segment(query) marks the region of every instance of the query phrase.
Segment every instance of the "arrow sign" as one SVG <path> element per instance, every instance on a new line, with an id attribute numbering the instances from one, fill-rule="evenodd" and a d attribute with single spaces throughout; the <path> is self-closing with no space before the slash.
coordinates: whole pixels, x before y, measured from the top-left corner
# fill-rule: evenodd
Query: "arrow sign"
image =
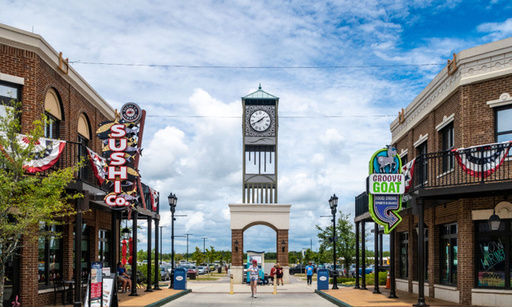
<path id="1" fill-rule="evenodd" d="M 370 161 L 369 166 L 368 194 L 369 198 L 369 212 L 375 222 L 384 227 L 384 233 L 388 234 L 399 224 L 402 219 L 398 213 L 401 210 L 402 196 L 405 187 L 403 174 L 401 174 L 401 160 L 394 147 L 388 146 L 375 152 Z"/>

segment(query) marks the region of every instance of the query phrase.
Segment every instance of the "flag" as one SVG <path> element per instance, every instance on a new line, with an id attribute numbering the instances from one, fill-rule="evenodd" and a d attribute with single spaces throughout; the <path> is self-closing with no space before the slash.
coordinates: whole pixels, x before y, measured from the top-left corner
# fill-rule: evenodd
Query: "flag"
<path id="1" fill-rule="evenodd" d="M 414 167 L 416 158 L 414 158 L 402 167 L 402 173 L 404 174 L 405 180 L 405 193 L 408 193 L 412 183 L 412 179 L 414 172 Z"/>
<path id="2" fill-rule="evenodd" d="M 159 201 L 159 192 L 155 190 L 150 187 L 149 188 L 150 192 L 150 196 L 152 208 L 153 211 L 157 211 L 157 204 Z"/>
<path id="3" fill-rule="evenodd" d="M 34 151 L 35 155 L 33 159 L 24 163 L 24 168 L 26 172 L 32 173 L 41 172 L 46 170 L 52 167 L 59 159 L 64 149 L 66 141 L 43 138 L 41 138 L 34 144 Z M 29 140 L 28 136 L 19 135 L 18 142 L 23 146 L 28 146 Z"/>
<path id="4" fill-rule="evenodd" d="M 87 147 L 86 147 L 90 160 L 91 165 L 93 170 L 93 172 L 98 181 L 101 186 L 105 180 L 106 176 L 106 170 L 107 164 L 105 159 Z"/>

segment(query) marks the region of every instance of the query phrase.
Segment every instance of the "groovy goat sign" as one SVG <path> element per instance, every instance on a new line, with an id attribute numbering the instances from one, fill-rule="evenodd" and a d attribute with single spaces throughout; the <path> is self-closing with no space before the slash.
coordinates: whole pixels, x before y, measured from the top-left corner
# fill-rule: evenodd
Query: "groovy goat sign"
<path id="1" fill-rule="evenodd" d="M 373 155 L 370 161 L 368 182 L 369 210 L 372 217 L 375 222 L 383 226 L 386 234 L 390 233 L 400 222 L 401 218 L 398 213 L 401 209 L 402 195 L 405 191 L 405 179 L 402 173 L 401 159 L 397 154 L 395 147 L 387 145 L 387 148 L 380 149 Z"/>

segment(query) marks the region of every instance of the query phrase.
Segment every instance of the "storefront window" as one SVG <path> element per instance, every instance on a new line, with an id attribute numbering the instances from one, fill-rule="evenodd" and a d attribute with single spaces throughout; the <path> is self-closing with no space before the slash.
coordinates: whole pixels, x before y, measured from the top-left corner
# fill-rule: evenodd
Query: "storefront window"
<path id="1" fill-rule="evenodd" d="M 98 250 L 98 261 L 103 262 L 103 267 L 109 267 L 110 253 L 109 239 L 110 237 L 110 231 L 106 230 L 100 229 L 99 233 Z"/>
<path id="2" fill-rule="evenodd" d="M 407 232 L 404 232 L 400 233 L 400 258 L 399 277 L 405 279 L 408 277 L 408 234 Z"/>
<path id="3" fill-rule="evenodd" d="M 83 226 L 81 247 L 82 251 L 81 256 L 81 261 L 82 275 L 87 275 L 88 271 L 88 267 L 90 262 L 89 250 L 90 240 L 89 234 L 90 230 L 90 227 L 84 224 Z M 74 235 L 75 237 L 75 232 L 73 232 L 73 268 L 75 268 L 75 242 Z"/>
<path id="4" fill-rule="evenodd" d="M 456 285 L 457 281 L 457 261 L 458 257 L 457 234 L 457 225 L 458 224 L 454 223 L 441 226 L 441 240 L 440 244 L 441 250 L 440 260 L 441 274 L 441 284 Z"/>
<path id="5" fill-rule="evenodd" d="M 476 241 L 476 253 L 477 287 L 504 288 L 511 288 L 510 282 L 511 274 L 512 232 L 512 223 L 508 220 L 502 220 L 499 229 L 495 231 L 490 230 L 487 221 L 480 221 L 476 222 L 476 229 L 478 229 Z"/>
<path id="6" fill-rule="evenodd" d="M 46 288 L 54 280 L 61 280 L 62 278 L 63 259 L 62 250 L 62 239 L 57 236 L 62 230 L 62 226 L 52 225 L 48 226 L 44 223 L 40 223 L 40 231 L 38 249 L 38 276 L 39 288 Z"/>

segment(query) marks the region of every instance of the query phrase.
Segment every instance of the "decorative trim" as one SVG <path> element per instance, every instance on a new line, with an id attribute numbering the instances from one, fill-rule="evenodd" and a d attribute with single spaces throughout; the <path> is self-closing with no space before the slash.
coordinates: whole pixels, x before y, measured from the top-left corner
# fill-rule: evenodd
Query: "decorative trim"
<path id="1" fill-rule="evenodd" d="M 511 203 L 506 201 L 502 201 L 495 206 L 494 210 L 496 214 L 497 215 L 502 219 L 511 219 L 512 217 L 512 205 Z M 472 213 L 472 220 L 488 220 L 491 215 L 493 214 L 493 210 L 491 209 L 484 209 L 482 210 L 473 210 Z"/>
<path id="2" fill-rule="evenodd" d="M 455 112 L 449 116 L 444 115 L 442 122 L 436 126 L 436 130 L 439 132 L 441 130 L 449 124 L 454 121 Z"/>
<path id="3" fill-rule="evenodd" d="M 492 108 L 497 107 L 503 106 L 507 105 L 512 104 L 512 98 L 509 93 L 502 93 L 499 99 L 490 101 L 487 102 L 487 105 Z"/>
<path id="4" fill-rule="evenodd" d="M 417 141 L 413 144 L 415 148 L 419 146 L 423 143 L 428 140 L 428 133 L 424 135 L 420 135 Z"/>
<path id="5" fill-rule="evenodd" d="M 24 78 L 11 75 L 3 73 L 0 72 L 0 81 L 3 81 L 12 83 L 22 85 L 24 85 Z"/>
<path id="6" fill-rule="evenodd" d="M 402 158 L 406 155 L 408 154 L 408 149 L 401 149 L 400 155 L 399 153 L 400 158 Z"/>

